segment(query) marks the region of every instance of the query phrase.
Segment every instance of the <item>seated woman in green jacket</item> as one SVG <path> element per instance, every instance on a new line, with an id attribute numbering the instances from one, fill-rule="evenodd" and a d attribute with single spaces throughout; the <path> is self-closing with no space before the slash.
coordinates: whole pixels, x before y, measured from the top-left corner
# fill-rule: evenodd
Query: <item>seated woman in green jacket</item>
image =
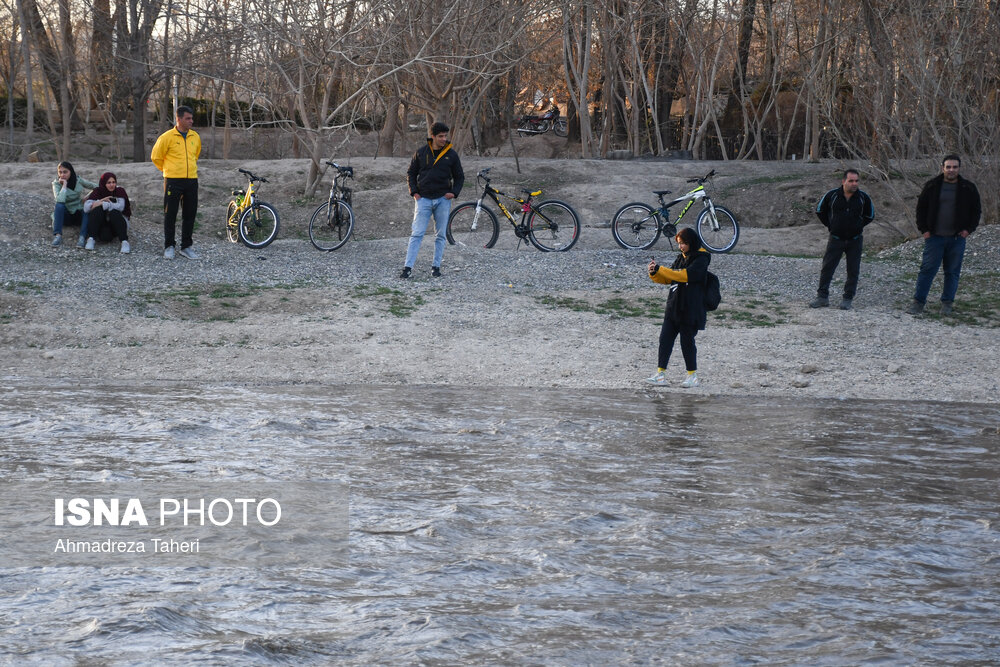
<path id="1" fill-rule="evenodd" d="M 83 210 L 83 194 L 96 187 L 99 184 L 78 177 L 73 167 L 69 162 L 63 161 L 57 166 L 57 178 L 52 184 L 55 201 L 55 207 L 53 215 L 53 246 L 61 245 L 63 228 L 65 224 L 77 224 L 81 227 L 77 248 L 84 248 L 87 237 L 87 217 Z"/>

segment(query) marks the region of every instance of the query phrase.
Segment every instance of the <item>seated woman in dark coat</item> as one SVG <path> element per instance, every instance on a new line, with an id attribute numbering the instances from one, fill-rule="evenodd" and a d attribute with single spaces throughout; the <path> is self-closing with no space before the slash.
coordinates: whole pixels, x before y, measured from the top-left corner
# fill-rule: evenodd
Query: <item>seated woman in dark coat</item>
<path id="1" fill-rule="evenodd" d="M 87 250 L 93 250 L 96 238 L 106 242 L 116 237 L 121 241 L 121 253 L 129 254 L 128 226 L 131 215 L 130 201 L 124 188 L 118 186 L 116 175 L 107 171 L 100 178 L 99 183 L 84 203 L 84 210 L 88 215 L 88 228 L 90 236 L 86 244 Z"/>

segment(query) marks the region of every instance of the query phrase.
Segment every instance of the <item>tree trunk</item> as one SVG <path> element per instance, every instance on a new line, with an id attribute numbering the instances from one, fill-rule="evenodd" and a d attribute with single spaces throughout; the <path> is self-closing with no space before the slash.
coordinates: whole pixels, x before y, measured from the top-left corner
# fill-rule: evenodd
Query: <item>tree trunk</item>
<path id="1" fill-rule="evenodd" d="M 884 169 L 888 169 L 888 147 L 885 143 L 894 140 L 889 131 L 892 126 L 895 102 L 894 77 L 892 67 L 887 65 L 894 62 L 892 39 L 887 33 L 882 18 L 873 6 L 871 0 L 861 0 L 862 16 L 867 29 L 874 62 L 887 63 L 886 67 L 880 69 L 874 81 L 873 109 L 876 117 L 870 118 L 871 131 L 868 149 L 869 157 L 875 164 Z"/>
<path id="2" fill-rule="evenodd" d="M 93 11 L 92 34 L 89 52 L 90 61 L 89 96 L 97 106 L 114 115 L 117 111 L 112 104 L 112 96 L 113 86 L 111 82 L 112 67 L 111 60 L 113 52 L 113 27 L 110 6 L 110 0 L 93 0 Z"/>
<path id="3" fill-rule="evenodd" d="M 7 142 L 12 153 L 15 142 L 14 123 L 14 83 L 16 76 L 15 70 L 18 34 L 18 24 L 14 22 L 10 36 L 8 50 L 8 56 L 6 102 L 6 121 L 8 129 L 8 135 Z"/>
<path id="4" fill-rule="evenodd" d="M 26 21 L 20 1 L 17 8 L 18 14 L 18 23 L 22 37 L 21 43 L 22 59 L 24 64 L 26 99 L 26 123 L 25 142 L 22 148 L 20 159 L 23 160 L 27 159 L 33 141 L 34 125 L 34 73 L 31 60 L 30 44 Z"/>
<path id="5" fill-rule="evenodd" d="M 133 95 L 132 104 L 132 116 L 133 138 L 132 160 L 135 162 L 143 162 L 147 160 L 145 142 L 146 127 L 145 126 L 145 91 Z"/>
<path id="6" fill-rule="evenodd" d="M 808 148 L 809 160 L 815 162 L 821 158 L 821 141 L 822 103 L 823 97 L 831 92 L 826 84 L 829 58 L 829 47 L 827 43 L 828 24 L 830 20 L 829 13 L 830 8 L 828 0 L 824 0 L 819 12 L 816 43 L 813 53 L 812 79 L 813 83 L 809 90 L 809 109 L 810 127 L 809 132 L 810 142 Z"/>
<path id="7" fill-rule="evenodd" d="M 740 24 L 737 48 L 737 59 L 730 80 L 730 91 L 721 124 L 724 134 L 730 137 L 737 135 L 741 130 L 745 130 L 743 103 L 744 92 L 743 91 L 753 32 L 753 25 L 756 12 L 756 0 L 742 0 L 741 7 Z"/>
<path id="8" fill-rule="evenodd" d="M 392 157 L 394 154 L 395 138 L 399 129 L 400 115 L 400 99 L 398 94 L 392 94 L 386 102 L 385 120 L 382 128 L 379 133 L 379 143 L 377 153 L 377 157 Z"/>
<path id="9" fill-rule="evenodd" d="M 579 136 L 582 158 L 593 157 L 594 151 L 592 127 L 589 102 L 589 76 L 591 49 L 592 19 L 591 3 L 587 2 L 580 8 L 581 20 L 579 26 L 574 25 L 572 18 L 573 12 L 566 6 L 563 11 L 563 69 L 573 111 L 569 113 L 569 130 L 571 138 Z M 573 122 L 574 117 L 578 119 L 578 124 Z"/>
<path id="10" fill-rule="evenodd" d="M 72 30 L 72 17 L 70 11 L 69 0 L 59 0 L 58 4 L 59 8 L 61 47 L 61 57 L 60 62 L 62 74 L 60 78 L 60 96 L 62 116 L 62 149 L 63 159 L 68 159 L 70 151 L 72 129 L 72 125 L 75 113 L 80 107 L 80 101 L 74 91 L 74 81 L 76 73 L 76 64 L 75 49 Z"/>
<path id="11" fill-rule="evenodd" d="M 43 21 L 35 0 L 21 0 L 21 6 L 25 23 L 25 36 L 30 35 L 39 56 L 39 63 L 52 94 L 56 96 L 56 103 L 61 104 L 62 99 L 61 90 L 64 78 L 69 76 L 73 73 L 64 71 L 63 59 L 59 50 L 53 42 L 48 37 L 49 33 Z M 50 131 L 55 139 L 56 127 L 52 124 Z M 70 115 L 74 109 L 70 107 Z"/>

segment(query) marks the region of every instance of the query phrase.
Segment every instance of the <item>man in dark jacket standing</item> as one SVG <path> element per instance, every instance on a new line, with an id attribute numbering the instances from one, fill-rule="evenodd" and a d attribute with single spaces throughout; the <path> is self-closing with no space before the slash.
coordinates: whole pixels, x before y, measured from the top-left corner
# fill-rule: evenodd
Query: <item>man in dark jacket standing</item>
<path id="1" fill-rule="evenodd" d="M 977 228 L 981 215 L 981 202 L 977 188 L 972 182 L 959 176 L 961 161 L 958 155 L 951 154 L 944 157 L 942 164 L 942 174 L 926 182 L 918 199 L 916 213 L 916 224 L 925 241 L 922 260 L 912 304 L 907 311 L 911 314 L 920 314 L 923 310 L 934 278 L 943 262 L 944 270 L 941 315 L 951 315 L 957 290 L 967 237 Z"/>
<path id="2" fill-rule="evenodd" d="M 842 256 L 846 256 L 845 268 L 847 276 L 840 308 L 846 310 L 851 309 L 858 282 L 863 245 L 863 230 L 875 217 L 874 208 L 870 197 L 859 188 L 859 171 L 848 168 L 844 173 L 841 187 L 829 191 L 820 201 L 815 211 L 822 224 L 828 228 L 830 233 L 822 264 L 817 296 L 809 305 L 814 308 L 829 306 L 829 289 L 833 276 Z"/>
<path id="3" fill-rule="evenodd" d="M 400 278 L 405 279 L 410 277 L 421 244 L 431 218 L 435 220 L 436 229 L 435 250 L 432 265 L 432 277 L 441 277 L 440 267 L 446 242 L 446 230 L 452 202 L 461 191 L 464 181 L 464 174 L 459 157 L 448 140 L 449 127 L 441 122 L 435 122 L 431 128 L 431 136 L 424 147 L 419 148 L 414 155 L 407 172 L 410 194 L 416 203 L 405 263 Z"/>

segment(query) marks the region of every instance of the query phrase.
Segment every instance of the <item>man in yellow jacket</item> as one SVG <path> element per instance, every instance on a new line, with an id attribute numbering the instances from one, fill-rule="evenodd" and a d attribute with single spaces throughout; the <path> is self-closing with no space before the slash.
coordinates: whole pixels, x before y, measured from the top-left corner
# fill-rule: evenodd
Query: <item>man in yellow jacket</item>
<path id="1" fill-rule="evenodd" d="M 164 176 L 164 222 L 165 244 L 164 258 L 173 259 L 175 255 L 175 232 L 178 207 L 182 209 L 181 255 L 190 259 L 199 259 L 193 248 L 193 231 L 198 202 L 197 162 L 201 151 L 200 137 L 193 129 L 193 110 L 186 106 L 178 106 L 176 113 L 176 125 L 158 137 L 151 152 L 151 160 Z"/>

